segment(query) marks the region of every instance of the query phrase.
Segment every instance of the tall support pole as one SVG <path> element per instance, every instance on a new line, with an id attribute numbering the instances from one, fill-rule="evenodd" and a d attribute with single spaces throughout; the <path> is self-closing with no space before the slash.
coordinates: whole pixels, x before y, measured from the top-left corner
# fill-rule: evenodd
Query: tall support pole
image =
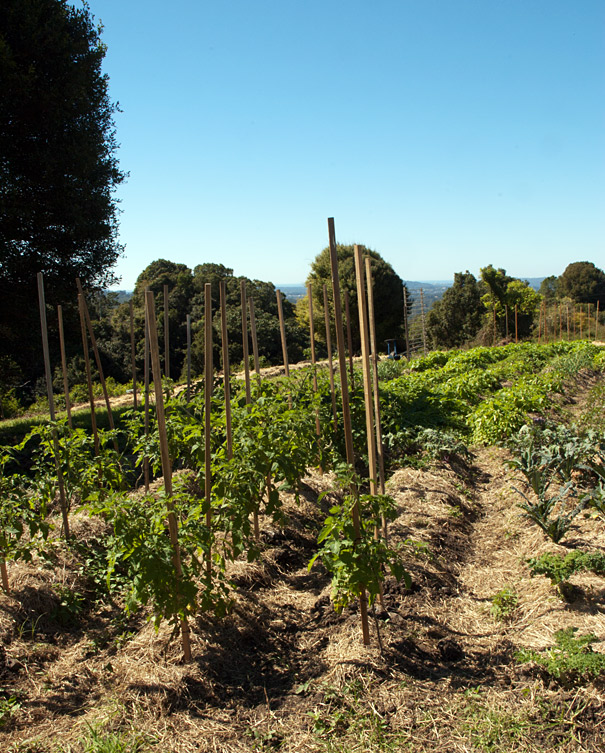
<path id="1" fill-rule="evenodd" d="M 598 333 L 599 317 L 599 313 L 600 301 L 597 301 L 596 307 L 595 326 L 595 341 L 598 341 Z"/>
<path id="2" fill-rule="evenodd" d="M 137 384 L 136 361 L 135 337 L 134 328 L 134 308 L 132 298 L 129 302 L 130 335 L 131 353 L 131 365 L 133 389 L 133 406 L 136 411 L 137 405 Z"/>
<path id="3" fill-rule="evenodd" d="M 71 403 L 69 393 L 69 386 L 67 372 L 66 354 L 64 332 L 63 321 L 62 306 L 58 305 L 57 309 L 58 315 L 58 323 L 60 346 L 61 359 L 63 379 L 64 392 L 68 424 L 71 430 L 72 428 Z"/>
<path id="4" fill-rule="evenodd" d="M 333 426 L 335 433 L 337 429 L 337 414 L 335 392 L 334 372 L 332 352 L 331 331 L 331 321 L 328 296 L 327 288 L 326 284 L 323 284 L 324 317 L 325 321 L 326 339 L 328 358 L 329 374 L 333 419 Z"/>
<path id="5" fill-rule="evenodd" d="M 176 576 L 176 596 L 178 601 L 180 594 L 180 582 L 182 578 L 182 566 L 178 536 L 178 525 L 173 503 L 172 470 L 166 428 L 162 384 L 162 378 L 155 312 L 155 303 L 152 291 L 147 291 L 145 295 L 147 312 L 147 323 L 149 330 L 149 339 L 155 396 L 156 410 L 163 478 L 168 511 L 167 520 Z M 191 651 L 189 626 L 185 617 L 180 617 L 180 625 L 183 654 L 185 661 L 191 661 Z"/>
<path id="6" fill-rule="evenodd" d="M 261 377 L 259 355 L 257 334 L 254 301 L 252 297 L 250 297 L 248 303 L 249 303 L 250 325 L 250 331 L 252 343 L 253 353 L 254 368 L 259 387 L 261 382 Z"/>
<path id="7" fill-rule="evenodd" d="M 78 295 L 78 303 L 84 359 L 90 410 L 91 421 L 94 443 L 95 455 L 99 455 L 99 442 L 94 399 L 90 361 L 86 328 L 84 295 L 80 292 Z"/>
<path id="8" fill-rule="evenodd" d="M 385 485 L 386 481 L 384 461 L 384 452 L 381 423 L 381 412 L 379 390 L 378 365 L 378 353 L 376 337 L 374 295 L 371 264 L 371 259 L 366 257 L 365 262 L 366 272 L 367 298 L 372 367 L 376 437 L 379 479 L 379 488 L 380 494 L 385 494 Z M 383 521 L 383 535 L 386 541 L 387 536 L 386 521 Z"/>
<path id="9" fill-rule="evenodd" d="M 247 304 L 246 285 L 245 280 L 241 280 L 240 285 L 241 314 L 242 322 L 242 335 L 243 357 L 244 367 L 245 385 L 246 403 L 250 405 L 251 399 L 250 376 L 249 355 L 248 332 L 247 309 Z"/>
<path id="10" fill-rule="evenodd" d="M 79 293 L 82 297 L 82 307 L 86 324 L 96 363 L 108 416 L 109 426 L 111 430 L 115 429 L 112 410 L 99 353 L 90 316 L 83 289 L 79 278 L 76 278 L 76 283 Z M 118 447 L 117 440 L 114 435 L 113 443 L 115 449 L 118 453 Z"/>
<path id="11" fill-rule="evenodd" d="M 591 327 L 590 329 L 591 321 L 591 305 L 589 302 L 587 305 L 587 339 L 590 339 L 590 335 Z"/>
<path id="12" fill-rule="evenodd" d="M 312 287 L 310 283 L 307 286 L 307 295 L 309 315 L 310 339 L 311 357 L 313 380 L 313 387 L 315 395 L 318 391 L 317 368 L 316 361 L 315 332 L 312 293 Z M 315 417 L 316 435 L 319 441 L 321 434 L 321 428 L 319 414 L 319 408 L 317 407 L 315 411 Z"/>
<path id="13" fill-rule="evenodd" d="M 205 488 L 206 524 L 210 533 L 212 526 L 211 495 L 212 483 L 211 460 L 211 402 L 213 387 L 213 344 L 212 321 L 212 288 L 211 283 L 205 283 L 205 309 L 204 320 L 205 326 L 204 349 L 204 415 L 205 423 L 204 436 L 205 458 Z M 211 582 L 212 572 L 212 559 L 210 545 L 206 554 L 206 572 L 209 582 Z"/>
<path id="14" fill-rule="evenodd" d="M 147 441 L 150 428 L 149 415 L 150 399 L 150 353 L 149 330 L 149 312 L 146 304 L 144 313 L 145 321 L 144 354 L 144 432 Z M 143 461 L 144 483 L 146 494 L 149 490 L 150 482 L 150 467 L 148 455 L 146 453 Z M 145 297 L 149 291 L 148 286 L 145 291 Z"/>
<path id="15" fill-rule="evenodd" d="M 56 419 L 54 403 L 48 336 L 45 295 L 44 290 L 43 276 L 40 271 L 37 276 L 40 317 L 45 373 L 50 419 L 54 423 Z M 59 460 L 60 449 L 56 426 L 53 426 L 52 433 L 55 465 L 62 517 L 63 530 L 66 541 L 70 538 L 70 532 L 67 502 L 63 476 Z"/>
<path id="16" fill-rule="evenodd" d="M 406 358 L 409 362 L 410 356 L 410 345 L 409 341 L 408 320 L 408 293 L 407 288 L 404 284 L 403 288 L 404 308 L 404 322 L 405 342 Z"/>
<path id="17" fill-rule="evenodd" d="M 353 471 L 355 467 L 355 462 L 352 431 L 348 389 L 343 330 L 337 252 L 333 217 L 328 219 L 330 257 L 333 293 L 335 326 L 337 341 L 337 346 L 341 384 L 341 392 L 343 415 L 343 421 L 347 461 Z M 370 641 L 367 608 L 367 600 L 365 587 L 361 586 L 359 600 L 363 642 L 367 646 Z M 353 506 L 352 513 L 354 530 L 357 540 L 361 540 L 361 526 L 360 521 L 359 494 L 356 482 L 351 490 L 357 500 Z"/>
<path id="18" fill-rule="evenodd" d="M 186 402 L 189 403 L 191 396 L 191 315 L 187 314 L 186 319 L 186 336 L 187 340 L 186 351 L 186 377 L 187 381 L 186 394 Z"/>
<path id="19" fill-rule="evenodd" d="M 233 455 L 232 444 L 231 397 L 230 392 L 230 367 L 228 343 L 226 304 L 226 288 L 225 281 L 221 279 L 219 286 L 221 317 L 222 353 L 223 380 L 224 386 L 225 413 L 226 427 L 227 455 L 228 459 L 231 459 Z"/>
<path id="20" fill-rule="evenodd" d="M 285 323 L 283 312 L 282 297 L 282 292 L 276 289 L 277 304 L 281 338 L 283 359 L 285 375 L 288 378 L 290 374 L 289 369 L 289 363 L 286 338 Z M 289 385 L 288 390 L 288 404 L 290 409 L 292 409 L 292 393 Z"/>
<path id="21" fill-rule="evenodd" d="M 344 293 L 346 322 L 347 340 L 347 345 L 349 364 L 349 370 L 351 382 L 351 389 L 355 389 L 354 382 L 353 351 L 350 306 L 350 298 L 349 291 L 345 289 Z"/>
<path id="22" fill-rule="evenodd" d="M 508 342 L 509 333 L 509 329 L 508 310 L 508 306 L 506 303 L 505 308 L 505 337 Z"/>
<path id="23" fill-rule="evenodd" d="M 518 343 L 518 307 L 516 303 L 515 306 L 515 342 Z"/>
<path id="24" fill-rule="evenodd" d="M 567 335 L 567 339 L 569 342 L 570 338 L 570 319 L 569 308 L 569 304 L 566 305 Z"/>
<path id="25" fill-rule="evenodd" d="M 167 284 L 164 284 L 163 289 L 164 326 L 164 373 L 166 378 L 170 379 L 170 327 L 169 304 L 169 289 Z"/>
<path id="26" fill-rule="evenodd" d="M 424 293 L 422 288 L 420 289 L 421 305 L 421 321 L 422 327 L 423 349 L 423 355 L 426 356 L 427 354 L 426 328 L 425 316 L 424 297 Z"/>
<path id="27" fill-rule="evenodd" d="M 370 348 L 369 327 L 365 288 L 364 264 L 359 246 L 355 244 L 354 249 L 360 334 L 361 344 L 362 366 L 365 407 L 367 448 L 368 452 L 370 491 L 372 495 L 377 495 L 377 465 L 374 418 L 372 386 L 370 363 Z"/>

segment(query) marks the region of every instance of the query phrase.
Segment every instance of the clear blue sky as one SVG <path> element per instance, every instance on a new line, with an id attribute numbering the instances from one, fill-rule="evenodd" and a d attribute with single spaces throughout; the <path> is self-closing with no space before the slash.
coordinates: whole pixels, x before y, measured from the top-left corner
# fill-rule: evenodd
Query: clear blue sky
<path id="1" fill-rule="evenodd" d="M 104 70 L 110 76 L 110 95 L 124 110 L 116 116 L 120 164 L 131 175 L 119 192 L 122 212 L 120 237 L 127 249 L 116 270 L 128 290 L 147 263 L 162 257 L 191 266 L 205 262 L 223 263 L 241 275 L 282 284 L 304 282 L 314 256 L 327 244 L 327 217 L 334 216 L 338 242 L 362 243 L 376 249 L 407 280 L 447 279 L 466 268 L 475 273 L 490 262 L 521 278 L 561 273 L 569 262 L 588 260 L 605 267 L 605 1 L 601 0 L 228 0 L 218 1 L 90 0 L 91 13 L 104 24 L 103 40 L 108 47 Z"/>

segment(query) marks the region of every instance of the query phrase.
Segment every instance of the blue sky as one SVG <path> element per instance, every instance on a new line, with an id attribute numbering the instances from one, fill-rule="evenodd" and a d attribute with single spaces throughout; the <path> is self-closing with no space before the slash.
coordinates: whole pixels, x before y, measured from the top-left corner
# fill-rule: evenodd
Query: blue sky
<path id="1" fill-rule="evenodd" d="M 110 76 L 110 95 L 123 109 L 116 117 L 120 164 L 131 175 L 118 192 L 122 207 L 120 240 L 127 248 L 115 271 L 129 290 L 147 263 L 162 257 L 191 266 L 205 262 L 223 263 L 241 275 L 282 284 L 304 282 L 314 256 L 327 244 L 327 217 L 334 217 L 339 242 L 364 244 L 379 251 L 404 280 L 447 279 L 466 268 L 475 273 L 490 263 L 522 278 L 561 273 L 569 262 L 587 260 L 605 266 L 605 2 L 601 0 L 368 0 L 244 0 L 160 2 L 153 0 L 90 0 L 91 12 L 104 24 L 103 39 L 108 48 L 103 70 Z"/>

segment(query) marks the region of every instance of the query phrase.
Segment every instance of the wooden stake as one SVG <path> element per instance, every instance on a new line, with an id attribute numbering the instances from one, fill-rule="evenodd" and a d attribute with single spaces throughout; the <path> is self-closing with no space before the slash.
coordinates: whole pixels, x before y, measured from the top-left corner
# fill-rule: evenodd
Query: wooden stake
<path id="1" fill-rule="evenodd" d="M 55 412 L 49 349 L 43 276 L 40 271 L 37 276 L 41 329 L 47 391 L 50 419 L 54 423 L 56 419 Z M 56 426 L 53 426 L 52 432 L 56 470 L 64 535 L 67 541 L 70 537 L 68 510 L 63 475 L 60 465 L 59 456 L 60 450 Z"/>
<path id="2" fill-rule="evenodd" d="M 99 455 L 99 442 L 95 409 L 90 362 L 88 347 L 88 341 L 86 331 L 86 325 L 84 309 L 84 296 L 80 293 L 78 296 L 78 304 L 82 338 L 85 369 L 87 380 L 87 387 L 89 399 L 91 421 L 94 443 L 95 455 Z"/>
<path id="3" fill-rule="evenodd" d="M 211 402 L 213 387 L 213 359 L 212 312 L 212 288 L 211 283 L 205 283 L 205 337 L 204 341 L 205 353 L 204 393 L 205 443 L 205 492 L 206 514 L 206 524 L 210 533 L 212 524 L 211 499 L 212 478 L 211 467 Z M 209 583 L 212 575 L 212 563 L 210 545 L 207 553 L 206 568 Z"/>
<path id="4" fill-rule="evenodd" d="M 187 340 L 186 349 L 186 376 L 187 380 L 186 397 L 186 402 L 189 403 L 191 395 L 191 316 L 187 313 L 186 320 L 186 336 Z"/>
<path id="5" fill-rule="evenodd" d="M 258 384 L 260 387 L 261 379 L 259 356 L 256 323 L 254 301 L 252 297 L 250 297 L 249 302 L 250 324 L 250 330 L 252 343 L 254 368 Z"/>
<path id="6" fill-rule="evenodd" d="M 334 432 L 336 432 L 338 423 L 337 418 L 333 360 L 332 353 L 331 330 L 331 322 L 328 297 L 327 288 L 326 284 L 323 284 L 323 290 L 324 312 L 326 335 L 326 341 L 328 357 L 329 373 L 333 418 L 333 424 Z"/>
<path id="7" fill-rule="evenodd" d="M 598 331 L 599 317 L 599 313 L 600 301 L 597 301 L 596 307 L 595 328 L 595 341 L 598 341 Z"/>
<path id="8" fill-rule="evenodd" d="M 129 302 L 130 326 L 131 356 L 132 384 L 133 382 L 133 406 L 136 411 L 137 408 L 137 385 L 136 362 L 135 334 L 134 331 L 134 307 L 132 299 Z"/>
<path id="9" fill-rule="evenodd" d="M 170 379 L 170 330 L 169 323 L 170 325 L 169 308 L 169 292 L 168 285 L 164 283 L 163 288 L 164 318 L 164 350 L 165 348 L 164 359 L 165 369 L 164 371 L 166 378 Z"/>
<path id="10" fill-rule="evenodd" d="M 10 587 L 8 577 L 8 573 L 5 559 L 0 559 L 0 569 L 2 584 L 3 589 L 6 594 L 10 594 Z"/>
<path id="11" fill-rule="evenodd" d="M 347 462 L 354 472 L 355 464 L 346 367 L 341 306 L 340 288 L 337 253 L 333 218 L 329 218 L 328 221 L 331 268 L 334 308 L 335 327 L 337 340 L 337 346 L 341 384 L 341 393 Z M 359 601 L 363 642 L 367 646 L 370 641 L 367 608 L 366 588 L 362 586 Z M 357 485 L 354 483 L 351 491 L 357 499 L 352 510 L 353 523 L 356 539 L 361 539 L 361 527 Z"/>
<path id="12" fill-rule="evenodd" d="M 109 425 L 111 430 L 115 429 L 112 410 L 110 401 L 106 386 L 103 370 L 89 312 L 80 280 L 76 277 L 76 282 L 79 293 L 82 295 L 82 304 L 85 320 L 93 351 L 106 406 Z M 113 442 L 115 451 L 119 452 L 117 440 L 114 435 Z"/>
<path id="13" fill-rule="evenodd" d="M 289 363 L 286 338 L 285 323 L 283 312 L 282 295 L 281 290 L 276 290 L 277 304 L 281 338 L 283 359 L 285 374 L 286 378 L 289 378 Z M 288 404 L 290 409 L 292 409 L 292 395 L 290 386 L 288 386 Z"/>
<path id="14" fill-rule="evenodd" d="M 176 591 L 178 599 L 180 589 L 180 582 L 182 578 L 182 568 L 178 535 L 178 525 L 173 505 L 172 494 L 172 472 L 166 428 L 162 384 L 162 376 L 160 360 L 154 299 L 152 291 L 146 291 L 145 295 L 147 314 L 147 321 L 149 332 L 149 340 L 154 386 L 162 468 L 168 512 L 167 517 L 170 538 L 173 551 L 173 560 L 176 576 Z M 191 661 L 191 651 L 189 627 L 186 618 L 182 616 L 180 623 L 183 653 L 185 661 Z"/>
<path id="15" fill-rule="evenodd" d="M 71 405 L 69 393 L 69 386 L 67 374 L 66 352 L 65 347 L 64 330 L 63 323 L 62 306 L 58 305 L 57 309 L 58 315 L 58 323 L 61 359 L 63 379 L 64 393 L 67 417 L 69 428 L 73 430 L 71 411 Z"/>
<path id="16" fill-rule="evenodd" d="M 518 343 L 518 307 L 516 303 L 515 306 L 515 342 Z"/>
<path id="17" fill-rule="evenodd" d="M 408 312 L 407 289 L 405 285 L 403 286 L 404 308 L 404 324 L 405 340 L 406 358 L 409 362 L 410 356 L 410 348 L 408 326 Z"/>
<path id="18" fill-rule="evenodd" d="M 221 321 L 222 349 L 222 361 L 224 384 L 225 416 L 226 426 L 227 454 L 228 459 L 231 459 L 233 455 L 232 446 L 231 396 L 230 395 L 230 368 L 228 344 L 227 319 L 226 310 L 226 289 L 225 280 L 219 282 Z"/>
<path id="19" fill-rule="evenodd" d="M 307 284 L 307 293 L 309 313 L 310 339 L 311 357 L 313 380 L 313 385 L 314 393 L 318 393 L 318 386 L 316 360 L 315 338 L 314 321 L 312 294 L 312 288 L 311 284 Z M 315 413 L 316 434 L 319 440 L 321 433 L 321 429 L 319 415 L 319 410 L 317 407 Z"/>
<path id="20" fill-rule="evenodd" d="M 360 248 L 355 244 L 354 249 L 360 333 L 366 424 L 366 431 L 369 467 L 370 492 L 373 496 L 377 494 L 377 467 L 373 403 L 372 384 L 370 366 L 370 347 L 368 315 L 367 311 L 365 290 L 364 267 Z"/>
<path id="21" fill-rule="evenodd" d="M 150 385 L 150 356 L 149 333 L 149 314 L 146 303 L 144 316 L 145 321 L 144 358 L 144 429 L 146 440 L 149 435 L 149 407 Z M 145 492 L 148 493 L 150 484 L 150 468 L 149 459 L 146 454 L 143 461 L 144 475 Z M 145 291 L 145 299 L 149 290 L 148 286 Z"/>
<path id="22" fill-rule="evenodd" d="M 591 305 L 589 302 L 587 305 L 587 339 L 591 340 L 590 339 L 590 334 L 591 314 Z"/>
<path id="23" fill-rule="evenodd" d="M 381 412 L 379 390 L 378 365 L 378 354 L 376 336 L 375 315 L 371 261 L 370 257 L 366 257 L 365 262 L 366 272 L 367 298 L 372 367 L 373 377 L 374 405 L 377 453 L 379 477 L 379 486 L 380 494 L 385 494 L 385 486 L 386 480 L 384 462 L 384 452 L 381 423 Z M 383 535 L 387 540 L 386 522 L 385 520 Z"/>
<path id="24" fill-rule="evenodd" d="M 354 381 L 353 352 L 350 307 L 350 302 L 349 291 L 345 290 L 344 294 L 345 298 L 345 311 L 346 321 L 347 341 L 347 345 L 349 364 L 349 370 L 351 382 L 351 389 L 355 390 Z"/>
<path id="25" fill-rule="evenodd" d="M 570 338 L 570 323 L 569 308 L 569 304 L 567 304 L 566 307 L 566 311 L 567 317 L 566 315 L 567 321 L 567 339 L 569 342 Z"/>
<path id="26" fill-rule="evenodd" d="M 248 335 L 247 312 L 246 289 L 246 285 L 245 280 L 241 280 L 240 287 L 242 326 L 242 335 L 243 355 L 245 382 L 246 403 L 250 404 L 251 400 L 250 379 L 249 356 Z"/>
<path id="27" fill-rule="evenodd" d="M 426 332 L 425 319 L 424 296 L 423 290 L 421 287 L 420 291 L 421 303 L 421 321 L 422 327 L 423 349 L 423 353 L 425 357 L 427 354 L 427 349 Z"/>

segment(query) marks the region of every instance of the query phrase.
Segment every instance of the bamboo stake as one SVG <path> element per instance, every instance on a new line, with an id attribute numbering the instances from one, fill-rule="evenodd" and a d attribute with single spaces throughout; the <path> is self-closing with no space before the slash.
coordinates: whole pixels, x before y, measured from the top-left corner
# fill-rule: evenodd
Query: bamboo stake
<path id="1" fill-rule="evenodd" d="M 595 328 L 595 341 L 598 341 L 598 331 L 599 317 L 599 313 L 600 301 L 597 301 L 596 307 Z"/>
<path id="2" fill-rule="evenodd" d="M 250 372 L 249 359 L 247 306 L 246 285 L 245 280 L 241 280 L 240 287 L 241 306 L 242 318 L 242 337 L 244 364 L 246 406 L 250 406 L 251 402 Z M 256 509 L 253 513 L 253 524 L 255 539 L 257 542 L 260 538 L 259 516 Z"/>
<path id="3" fill-rule="evenodd" d="M 580 304 L 579 308 L 580 310 L 579 315 L 580 335 L 580 339 L 583 339 L 583 316 L 582 305 Z"/>
<path id="4" fill-rule="evenodd" d="M 424 296 L 423 290 L 421 287 L 420 291 L 421 303 L 421 319 L 422 327 L 423 349 L 423 353 L 425 357 L 427 354 L 426 329 L 425 323 L 425 319 Z"/>
<path id="5" fill-rule="evenodd" d="M 99 455 L 99 442 L 92 382 L 89 352 L 88 349 L 88 341 L 86 331 L 86 325 L 84 309 L 84 294 L 78 293 L 78 305 L 81 329 L 86 377 L 87 377 L 87 387 L 89 399 L 91 423 L 94 441 L 95 455 Z"/>
<path id="6" fill-rule="evenodd" d="M 515 342 L 518 343 L 518 307 L 516 303 L 515 306 Z"/>
<path id="7" fill-rule="evenodd" d="M 496 343 L 497 338 L 496 319 L 496 313 L 495 304 L 493 307 L 493 345 L 497 344 Z"/>
<path id="8" fill-rule="evenodd" d="M 408 326 L 408 312 L 407 289 L 405 285 L 403 286 L 404 308 L 404 328 L 405 334 L 406 354 L 406 358 L 409 362 L 410 356 L 410 348 Z"/>
<path id="9" fill-rule="evenodd" d="M 131 356 L 132 384 L 133 382 L 133 406 L 136 411 L 137 408 L 137 385 L 136 362 L 135 356 L 136 352 L 135 345 L 134 320 L 134 307 L 132 299 L 129 302 L 130 326 Z"/>
<path id="10" fill-rule="evenodd" d="M 311 284 L 307 284 L 307 295 L 309 311 L 310 340 L 313 381 L 313 387 L 315 395 L 318 391 L 318 386 L 316 360 L 315 338 L 314 321 L 312 294 L 312 289 Z M 319 408 L 316 408 L 315 413 L 316 434 L 318 438 L 318 442 L 321 435 L 321 429 L 319 415 Z"/>
<path id="11" fill-rule="evenodd" d="M 326 342 L 328 355 L 329 375 L 330 382 L 334 432 L 337 432 L 337 415 L 335 391 L 334 372 L 332 353 L 331 332 L 331 326 L 327 286 L 323 284 L 324 317 L 325 321 L 326 337 Z"/>
<path id="12" fill-rule="evenodd" d="M 6 562 L 3 558 L 0 562 L 0 571 L 2 583 L 2 587 L 5 593 L 8 594 L 10 593 L 10 587 L 8 578 L 8 574 Z"/>
<path id="13" fill-rule="evenodd" d="M 366 272 L 367 294 L 367 301 L 369 317 L 369 327 L 373 376 L 374 406 L 378 466 L 379 476 L 379 486 L 380 494 L 385 494 L 385 485 L 386 479 L 384 461 L 384 451 L 382 435 L 380 398 L 379 393 L 378 362 L 378 353 L 376 337 L 375 314 L 371 260 L 369 256 L 365 260 Z M 387 541 L 387 532 L 385 523 L 383 535 Z"/>
<path id="14" fill-rule="evenodd" d="M 206 524 L 210 533 L 212 524 L 211 497 L 212 480 L 211 465 L 211 401 L 213 386 L 213 364 L 212 309 L 212 288 L 211 283 L 205 283 L 205 333 L 204 346 L 205 350 L 204 393 L 204 407 L 205 429 L 204 435 L 205 443 L 205 488 Z M 212 564 L 211 553 L 209 544 L 206 563 L 206 571 L 209 583 L 211 582 L 212 572 Z"/>
<path id="15" fill-rule="evenodd" d="M 186 395 L 186 402 L 189 403 L 191 395 L 191 316 L 187 313 L 186 320 L 186 376 L 187 380 Z"/>
<path id="16" fill-rule="evenodd" d="M 111 430 L 115 429 L 112 410 L 104 376 L 103 370 L 90 316 L 83 289 L 79 278 L 76 278 L 76 284 L 79 292 L 82 296 L 82 306 L 85 320 L 96 363 L 105 403 L 108 415 L 108 421 Z M 113 441 L 114 449 L 119 452 L 117 440 L 114 435 Z"/>
<path id="17" fill-rule="evenodd" d="M 567 323 L 567 339 L 569 342 L 570 338 L 570 323 L 569 308 L 569 304 L 566 305 Z"/>
<path id="18" fill-rule="evenodd" d="M 144 315 L 145 319 L 144 356 L 144 430 L 146 441 L 149 435 L 149 418 L 150 374 L 150 355 L 149 332 L 149 314 L 146 303 Z M 149 459 L 146 453 L 143 460 L 145 492 L 148 493 L 150 484 L 150 470 Z M 145 297 L 149 290 L 148 286 L 145 291 Z"/>
<path id="19" fill-rule="evenodd" d="M 277 305 L 281 339 L 283 360 L 286 377 L 289 377 L 289 364 L 286 339 L 285 324 L 283 313 L 282 294 L 280 290 L 276 290 Z"/>
<path id="20" fill-rule="evenodd" d="M 63 321 L 62 306 L 58 305 L 57 309 L 58 315 L 58 324 L 60 347 L 64 392 L 68 424 L 70 429 L 73 429 L 71 410 L 71 405 L 69 393 L 69 386 L 67 372 L 66 354 L 64 332 Z"/>
<path id="21" fill-rule="evenodd" d="M 289 363 L 286 338 L 285 323 L 283 312 L 282 295 L 281 291 L 276 290 L 277 304 L 281 338 L 283 359 L 285 374 L 286 378 L 290 377 L 289 368 Z M 291 410 L 292 408 L 292 395 L 290 385 L 288 385 L 288 405 Z"/>
<path id="22" fill-rule="evenodd" d="M 347 462 L 354 472 L 355 462 L 347 380 L 341 306 L 339 274 L 338 273 L 338 262 L 333 218 L 329 218 L 328 221 L 331 268 L 333 293 L 335 325 L 341 385 L 341 393 Z M 368 646 L 370 639 L 368 621 L 366 590 L 362 586 L 359 600 L 363 643 Z M 352 490 L 356 500 L 352 510 L 353 523 L 356 539 L 361 539 L 361 529 L 358 490 L 354 482 Z"/>
<path id="23" fill-rule="evenodd" d="M 590 334 L 591 314 L 591 305 L 589 302 L 587 305 L 587 339 L 591 340 L 590 339 Z"/>
<path id="24" fill-rule="evenodd" d="M 349 370 L 351 382 L 351 389 L 355 390 L 354 379 L 353 354 L 352 337 L 350 306 L 350 300 L 349 291 L 345 290 L 344 294 L 345 298 L 345 309 L 347 337 L 347 344 L 349 363 Z"/>
<path id="25" fill-rule="evenodd" d="M 261 377 L 259 356 L 257 334 L 254 301 L 252 297 L 250 297 L 249 302 L 250 324 L 250 330 L 252 343 L 254 368 L 259 387 L 261 382 Z"/>
<path id="26" fill-rule="evenodd" d="M 45 374 L 50 418 L 54 425 L 56 419 L 55 412 L 49 349 L 43 276 L 40 271 L 37 276 L 39 304 Z M 55 466 L 58 486 L 63 528 L 65 539 L 69 541 L 70 533 L 68 510 L 63 475 L 60 465 L 59 456 L 60 449 L 56 426 L 52 427 Z"/>
<path id="27" fill-rule="evenodd" d="M 365 291 L 364 269 L 360 246 L 354 245 L 354 252 L 356 275 L 357 293 L 361 346 L 363 381 L 366 423 L 366 431 L 369 467 L 370 494 L 377 495 L 377 466 L 374 419 L 372 388 L 370 366 L 370 358 L 369 327 Z"/>
<path id="28" fill-rule="evenodd" d="M 509 332 L 508 311 L 508 306 L 506 303 L 505 308 L 505 334 L 506 340 L 508 340 Z"/>
<path id="29" fill-rule="evenodd" d="M 164 371 L 166 378 L 170 379 L 170 339 L 169 295 L 168 284 L 163 284 L 163 291 L 164 315 L 164 347 L 165 351 L 164 356 L 164 361 L 165 369 Z"/>
<path id="30" fill-rule="evenodd" d="M 178 537 L 178 525 L 173 505 L 172 494 L 172 470 L 167 437 L 162 385 L 162 378 L 155 311 L 154 299 L 152 291 L 145 291 L 148 330 L 154 386 L 162 468 L 168 512 L 167 519 L 171 543 L 173 551 L 173 560 L 176 576 L 176 591 L 178 600 L 180 589 L 180 582 L 182 578 L 182 567 Z M 180 617 L 182 647 L 185 662 L 191 660 L 190 632 L 186 617 Z"/>
<path id="31" fill-rule="evenodd" d="M 226 427 L 227 453 L 228 460 L 233 457 L 232 443 L 231 397 L 230 392 L 230 369 L 228 343 L 227 321 L 226 308 L 226 288 L 225 281 L 221 280 L 219 284 L 220 299 L 221 319 L 222 353 L 222 362 L 224 382 L 225 415 Z"/>
<path id="32" fill-rule="evenodd" d="M 247 311 L 246 288 L 245 280 L 241 280 L 240 287 L 241 306 L 242 328 L 243 359 L 244 365 L 245 384 L 246 404 L 250 405 L 251 399 L 250 378 L 249 357 L 248 334 Z"/>

